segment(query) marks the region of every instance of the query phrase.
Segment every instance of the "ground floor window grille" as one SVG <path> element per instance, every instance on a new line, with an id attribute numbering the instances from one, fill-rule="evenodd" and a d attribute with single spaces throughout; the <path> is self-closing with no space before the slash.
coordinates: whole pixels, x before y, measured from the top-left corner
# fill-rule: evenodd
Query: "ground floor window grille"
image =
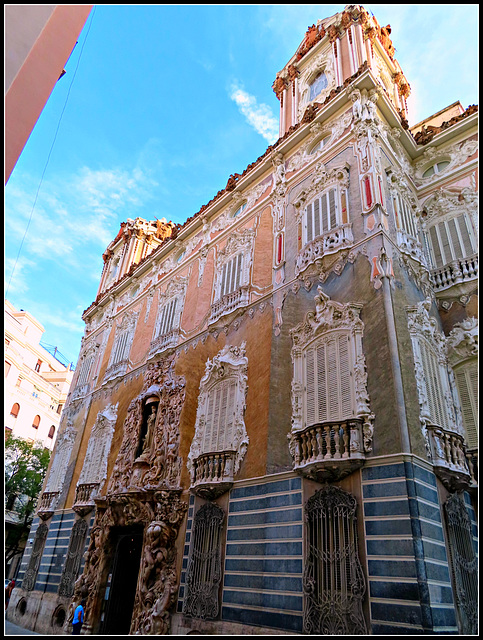
<path id="1" fill-rule="evenodd" d="M 215 619 L 219 612 L 219 588 L 221 580 L 221 540 L 224 512 L 221 508 L 212 503 L 206 503 L 198 511 L 194 519 L 192 545 L 188 563 L 186 583 L 186 597 L 184 601 L 183 612 L 187 616 L 204 619 Z"/>
<path id="2" fill-rule="evenodd" d="M 478 635 L 478 586 L 477 561 L 473 545 L 471 523 L 463 498 L 460 494 L 454 493 L 446 502 L 444 506 L 448 535 L 449 552 L 455 589 L 455 597 L 461 625 L 461 633 L 465 635 Z"/>
<path id="3" fill-rule="evenodd" d="M 35 585 L 42 555 L 49 530 L 46 524 L 42 522 L 37 529 L 33 544 L 32 553 L 22 584 L 22 588 L 28 591 L 33 590 Z"/>
<path id="4" fill-rule="evenodd" d="M 304 633 L 324 635 L 365 635 L 367 631 L 362 609 L 362 603 L 366 587 L 358 552 L 356 521 L 356 500 L 352 495 L 334 486 L 327 486 L 319 491 L 306 502 L 306 552 L 304 576 Z"/>
<path id="5" fill-rule="evenodd" d="M 88 526 L 86 520 L 80 519 L 74 524 L 72 531 L 66 558 L 59 588 L 59 595 L 69 597 L 73 595 L 75 582 L 78 574 L 83 552 L 85 545 L 86 537 Z"/>

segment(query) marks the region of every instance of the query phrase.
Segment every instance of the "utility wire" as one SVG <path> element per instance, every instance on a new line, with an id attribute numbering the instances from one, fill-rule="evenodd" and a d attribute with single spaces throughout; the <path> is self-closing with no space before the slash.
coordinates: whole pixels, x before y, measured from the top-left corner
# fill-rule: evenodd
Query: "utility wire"
<path id="1" fill-rule="evenodd" d="M 27 225 L 13 266 L 11 274 L 5 293 L 5 300 L 7 299 L 8 293 L 11 283 L 23 246 L 28 230 L 30 226 L 40 190 L 50 159 L 57 137 L 70 94 L 73 83 L 75 79 L 82 55 L 92 23 L 96 7 L 94 4 L 94 6 L 86 33 L 72 78 L 68 90 L 64 104 L 59 119 L 51 146 L 48 155 L 40 180 L 32 207 Z"/>

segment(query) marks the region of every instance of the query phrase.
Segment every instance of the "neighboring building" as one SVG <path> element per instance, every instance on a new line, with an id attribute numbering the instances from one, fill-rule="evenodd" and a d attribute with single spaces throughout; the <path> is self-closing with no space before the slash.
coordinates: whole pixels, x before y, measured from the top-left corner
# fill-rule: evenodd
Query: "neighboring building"
<path id="1" fill-rule="evenodd" d="M 97 299 L 84 312 L 86 327 L 77 368 L 35 525 L 35 539 L 21 563 L 22 586 L 13 592 L 8 618 L 43 634 L 67 631 L 74 603 L 87 596 L 86 634 L 366 634 L 477 633 L 476 521 L 477 462 L 477 108 L 456 104 L 409 129 L 406 102 L 410 87 L 394 57 L 389 27 L 382 28 L 360 5 L 348 5 L 345 10 L 310 27 L 294 56 L 277 76 L 273 87 L 280 101 L 280 139 L 182 225 L 129 219 L 108 249 Z"/>
<path id="2" fill-rule="evenodd" d="M 42 446 L 52 451 L 57 437 L 62 411 L 66 401 L 73 375 L 73 369 L 69 363 L 61 361 L 62 356 L 55 351 L 57 358 L 40 343 L 45 329 L 33 316 L 23 310 L 17 311 L 10 302 L 5 301 L 4 317 L 5 321 L 5 384 L 4 388 L 5 414 L 5 439 L 11 434 L 32 442 L 37 442 Z M 6 575 L 11 578 L 16 577 L 25 544 L 24 535 L 18 543 L 18 552 L 9 562 L 6 568 Z M 5 526 L 7 541 L 11 530 L 18 527 L 18 513 L 7 505 L 5 517 Z"/>
<path id="3" fill-rule="evenodd" d="M 56 357 L 40 343 L 45 329 L 30 313 L 16 310 L 10 302 L 5 302 L 5 432 L 32 441 L 39 441 L 52 452 L 58 433 L 62 410 L 65 404 L 74 373 L 71 364 L 60 361 L 61 353 Z"/>
<path id="4" fill-rule="evenodd" d="M 29 5 L 7 4 L 5 8 L 5 132 L 6 139 L 5 156 L 5 181 L 6 183 L 57 81 L 64 74 L 64 67 L 76 43 L 93 5 Z"/>

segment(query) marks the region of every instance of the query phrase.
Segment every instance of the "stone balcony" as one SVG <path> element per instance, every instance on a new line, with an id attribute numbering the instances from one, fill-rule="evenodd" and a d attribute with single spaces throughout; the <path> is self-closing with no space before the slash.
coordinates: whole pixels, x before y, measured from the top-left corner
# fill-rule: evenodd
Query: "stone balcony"
<path id="1" fill-rule="evenodd" d="M 295 271 L 297 275 L 302 272 L 311 265 L 322 260 L 324 256 L 335 252 L 344 248 L 351 247 L 354 241 L 352 231 L 352 223 L 347 223 L 331 230 L 323 235 L 317 237 L 306 245 L 302 250 L 297 257 Z"/>
<path id="2" fill-rule="evenodd" d="M 148 359 L 153 357 L 171 348 L 175 348 L 178 343 L 180 333 L 179 328 L 171 331 L 163 335 L 159 336 L 154 340 L 150 343 L 150 349 L 148 355 Z"/>
<path id="3" fill-rule="evenodd" d="M 363 420 L 353 419 L 339 422 L 324 423 L 310 426 L 300 431 L 294 431 L 289 435 L 290 445 L 294 464 L 293 469 L 305 476 L 320 482 L 339 480 L 362 466 L 365 461 L 365 455 L 363 447 Z"/>
<path id="4" fill-rule="evenodd" d="M 85 515 L 95 508 L 95 504 L 94 499 L 97 497 L 101 483 L 95 482 L 93 483 L 85 483 L 77 485 L 75 499 L 72 509 L 81 516 Z"/>
<path id="5" fill-rule="evenodd" d="M 192 472 L 192 480 L 190 490 L 195 494 L 207 499 L 211 500 L 221 495 L 230 489 L 233 483 L 235 451 L 223 451 L 225 452 L 204 453 L 194 460 Z"/>
<path id="6" fill-rule="evenodd" d="M 469 489 L 478 489 L 478 449 L 466 450 L 466 457 L 471 478 L 470 485 Z"/>
<path id="7" fill-rule="evenodd" d="M 472 481 L 470 470 L 467 459 L 463 437 L 456 433 L 445 430 L 437 426 L 429 425 L 427 427 L 434 470 L 436 474 L 447 488 L 451 491 L 467 489 Z"/>
<path id="8" fill-rule="evenodd" d="M 118 378 L 123 376 L 127 371 L 129 361 L 126 359 L 112 365 L 106 370 L 103 381 L 103 385 Z"/>
<path id="9" fill-rule="evenodd" d="M 43 492 L 41 496 L 37 514 L 42 520 L 47 520 L 54 514 L 60 492 L 56 491 L 57 492 Z"/>
<path id="10" fill-rule="evenodd" d="M 455 295 L 462 295 L 466 293 L 466 289 L 467 283 L 474 284 L 478 277 L 478 256 L 474 255 L 469 257 L 456 260 L 436 269 L 430 270 L 430 275 L 434 290 L 436 295 L 440 294 L 447 295 L 449 289 L 452 289 Z"/>
<path id="11" fill-rule="evenodd" d="M 248 285 L 245 285 L 228 294 L 224 295 L 220 300 L 211 305 L 211 312 L 210 314 L 209 323 L 213 323 L 223 316 L 231 313 L 240 308 L 247 306 L 249 302 L 249 289 Z"/>

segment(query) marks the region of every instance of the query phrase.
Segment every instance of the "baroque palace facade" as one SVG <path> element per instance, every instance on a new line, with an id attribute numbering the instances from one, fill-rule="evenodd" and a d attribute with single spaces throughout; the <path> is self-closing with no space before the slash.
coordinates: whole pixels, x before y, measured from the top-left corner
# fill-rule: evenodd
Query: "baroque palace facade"
<path id="1" fill-rule="evenodd" d="M 74 605 L 86 597 L 86 634 L 324 634 L 477 633 L 476 514 L 477 470 L 477 106 L 464 109 L 458 102 L 409 129 L 407 118 L 408 83 L 395 58 L 389 26 L 382 28 L 360 5 L 348 5 L 343 11 L 310 27 L 292 59 L 277 75 L 273 87 L 280 102 L 280 139 L 182 225 L 128 219 L 106 251 L 98 296 L 83 314 L 86 327 L 78 364 L 32 534 L 9 609 L 9 619 L 45 634 L 68 631 Z"/>

